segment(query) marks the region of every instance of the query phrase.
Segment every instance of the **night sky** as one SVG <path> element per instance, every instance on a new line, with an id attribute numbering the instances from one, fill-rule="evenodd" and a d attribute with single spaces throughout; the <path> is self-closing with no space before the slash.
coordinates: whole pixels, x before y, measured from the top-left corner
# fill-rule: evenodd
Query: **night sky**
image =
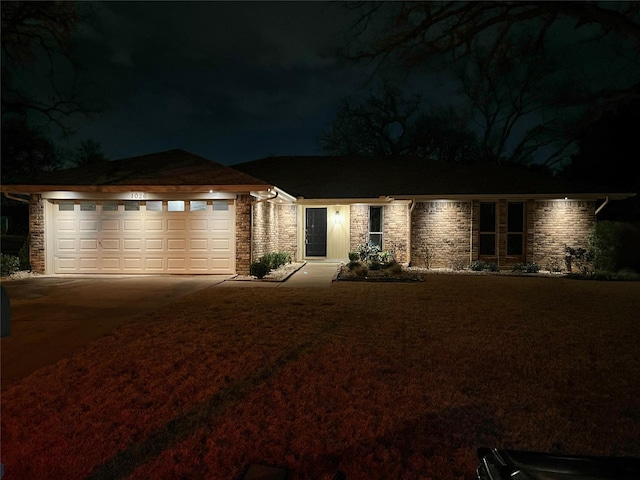
<path id="1" fill-rule="evenodd" d="M 81 66 L 80 79 L 88 98 L 100 98 L 103 110 L 88 119 L 76 118 L 74 142 L 92 138 L 100 143 L 107 158 L 114 159 L 180 148 L 224 164 L 231 164 L 272 155 L 307 155 L 320 154 L 316 138 L 331 121 L 341 98 L 361 91 L 370 75 L 364 66 L 340 66 L 334 51 L 342 42 L 342 37 L 354 16 L 338 2 L 105 2 L 93 4 L 94 15 L 91 26 L 82 27 L 75 41 L 75 56 Z"/>
<path id="2" fill-rule="evenodd" d="M 91 12 L 89 23 L 81 25 L 73 40 L 73 56 L 79 68 L 74 74 L 68 66 L 56 70 L 56 81 L 69 87 L 74 81 L 81 96 L 100 108 L 88 118 L 77 115 L 67 120 L 76 133 L 66 141 L 69 149 L 90 138 L 100 143 L 108 160 L 180 148 L 227 165 L 275 155 L 321 155 L 317 137 L 328 129 L 343 98 L 359 99 L 378 90 L 380 76 L 374 73 L 374 66 L 340 61 L 336 51 L 345 44 L 345 37 L 353 37 L 352 26 L 362 12 L 349 9 L 340 2 L 207 1 L 109 2 L 79 2 Z M 638 66 L 624 49 L 634 45 L 613 34 L 594 42 L 583 41 L 600 32 L 598 26 L 577 24 L 574 19 L 561 19 L 549 32 L 549 51 L 558 55 L 557 69 L 550 78 L 557 83 L 578 80 L 591 88 L 620 88 L 637 83 Z M 436 67 L 424 65 L 422 74 L 410 73 L 411 84 L 402 86 L 405 96 L 421 93 L 423 106 L 433 107 L 460 104 L 459 85 L 447 71 L 435 75 Z M 384 13 L 361 40 L 366 44 L 376 32 L 384 34 L 388 18 Z M 531 124 L 526 117 L 512 132 L 513 142 L 537 121 L 537 116 Z M 45 77 L 27 82 L 48 82 Z"/>

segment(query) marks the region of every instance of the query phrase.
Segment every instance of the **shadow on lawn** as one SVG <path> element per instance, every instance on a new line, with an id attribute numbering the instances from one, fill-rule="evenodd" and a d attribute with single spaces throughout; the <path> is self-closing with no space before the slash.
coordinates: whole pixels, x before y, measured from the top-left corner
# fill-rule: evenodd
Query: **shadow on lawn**
<path id="1" fill-rule="evenodd" d="M 158 457 L 163 451 L 187 438 L 199 429 L 209 428 L 215 418 L 221 416 L 225 411 L 250 394 L 251 391 L 278 373 L 290 363 L 296 361 L 300 355 L 311 347 L 320 343 L 334 330 L 338 327 L 338 322 L 327 322 L 323 330 L 310 341 L 304 342 L 294 347 L 279 357 L 274 361 L 241 380 L 221 389 L 206 402 L 175 418 L 167 423 L 157 431 L 144 440 L 132 444 L 98 467 L 86 478 L 90 480 L 107 479 L 113 480 L 125 478 L 133 473 L 136 468 Z"/>
<path id="2" fill-rule="evenodd" d="M 109 460 L 96 468 L 88 478 L 92 480 L 103 479 L 121 479 L 131 475 L 136 468 L 157 457 L 169 447 L 186 439 L 198 429 L 204 428 L 227 409 L 245 397 L 255 388 L 266 381 L 285 367 L 289 363 L 297 360 L 299 356 L 315 342 L 305 342 L 293 348 L 270 364 L 239 381 L 222 389 L 203 404 L 166 423 L 160 430 L 150 436 L 145 440 L 131 444 L 126 450 L 121 451 Z"/>

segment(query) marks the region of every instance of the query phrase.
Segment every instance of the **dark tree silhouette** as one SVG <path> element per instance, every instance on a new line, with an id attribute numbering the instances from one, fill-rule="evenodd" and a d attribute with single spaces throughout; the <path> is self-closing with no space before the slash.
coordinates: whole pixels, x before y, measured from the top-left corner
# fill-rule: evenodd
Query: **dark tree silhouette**
<path id="1" fill-rule="evenodd" d="M 604 113 L 640 96 L 640 2 L 566 2 L 508 1 L 452 2 L 352 2 L 349 6 L 361 9 L 361 15 L 353 30 L 352 40 L 345 53 L 346 58 L 357 61 L 369 60 L 381 65 L 401 66 L 409 72 L 433 68 L 457 69 L 463 92 L 477 108 L 476 119 L 484 130 L 483 144 L 504 159 L 524 161 L 539 148 L 553 143 L 557 148 L 546 158 L 549 165 L 568 155 L 567 145 L 574 144 L 576 133 Z M 576 56 L 576 50 L 587 51 L 587 47 L 601 50 L 608 47 L 609 63 L 595 64 L 593 58 Z M 601 69 L 591 76 L 585 72 L 595 70 L 598 64 Z M 506 138 L 512 146 L 505 150 Z M 567 64 L 573 64 L 571 74 Z"/>
<path id="2" fill-rule="evenodd" d="M 319 143 L 324 152 L 331 155 L 358 155 L 369 156 L 414 155 L 451 162 L 468 162 L 479 159 L 477 137 L 468 128 L 468 121 L 457 114 L 452 108 L 436 109 L 429 113 L 420 113 L 420 96 L 405 98 L 400 89 L 391 83 L 384 82 L 377 93 L 372 93 L 360 103 L 354 104 L 346 100 L 341 103 L 334 120 L 328 131 L 320 136 Z"/>

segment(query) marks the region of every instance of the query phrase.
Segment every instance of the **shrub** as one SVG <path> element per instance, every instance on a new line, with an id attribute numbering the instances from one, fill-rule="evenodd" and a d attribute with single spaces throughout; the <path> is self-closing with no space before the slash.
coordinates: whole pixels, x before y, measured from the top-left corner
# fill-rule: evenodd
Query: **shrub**
<path id="1" fill-rule="evenodd" d="M 269 270 L 274 270 L 287 263 L 291 263 L 291 255 L 286 252 L 269 252 L 271 253 L 266 253 L 258 259 L 258 262 L 265 264 Z"/>
<path id="2" fill-rule="evenodd" d="M 402 271 L 402 267 L 397 261 L 393 260 L 392 261 L 385 263 L 383 269 L 387 272 L 391 274 L 400 274 Z"/>
<path id="3" fill-rule="evenodd" d="M 587 275 L 593 272 L 591 262 L 593 258 L 593 254 L 585 249 L 583 248 L 575 248 L 565 245 L 565 264 L 569 273 L 571 273 L 574 265 L 582 275 Z"/>
<path id="4" fill-rule="evenodd" d="M 349 252 L 348 255 L 349 260 L 352 262 L 354 262 L 360 259 L 360 257 L 358 253 L 356 252 Z"/>
<path id="5" fill-rule="evenodd" d="M 366 265 L 360 264 L 359 264 L 352 270 L 357 276 L 362 277 L 366 277 L 368 273 L 368 269 Z"/>
<path id="6" fill-rule="evenodd" d="M 486 269 L 486 262 L 485 262 L 481 260 L 476 260 L 471 263 L 470 268 L 473 271 L 481 271 Z"/>
<path id="7" fill-rule="evenodd" d="M 547 264 L 546 268 L 549 272 L 558 273 L 562 271 L 562 267 L 561 262 L 559 259 L 554 257 L 555 258 L 550 258 Z"/>
<path id="8" fill-rule="evenodd" d="M 358 261 L 350 261 L 347 265 L 347 268 L 348 266 L 349 270 L 353 270 L 357 267 L 361 265 L 362 264 Z"/>
<path id="9" fill-rule="evenodd" d="M 640 223 L 604 221 L 595 224 L 590 233 L 588 249 L 592 259 L 593 268 L 600 271 L 616 272 L 622 270 L 628 270 L 640 272 L 640 251 L 637 247 L 640 243 Z"/>
<path id="10" fill-rule="evenodd" d="M 518 263 L 513 266 L 513 271 L 517 271 L 525 273 L 538 273 L 540 269 L 540 266 L 534 262 L 526 264 L 522 263 Z"/>
<path id="11" fill-rule="evenodd" d="M 498 264 L 494 262 L 488 263 L 482 260 L 476 260 L 470 264 L 470 269 L 474 271 L 482 271 L 487 270 L 493 272 L 499 272 Z"/>
<path id="12" fill-rule="evenodd" d="M 379 262 L 380 246 L 377 245 L 370 241 L 366 243 L 360 244 L 356 247 L 356 249 L 360 259 L 361 260 L 366 262 L 377 261 Z"/>
<path id="13" fill-rule="evenodd" d="M 372 270 L 379 270 L 382 268 L 382 264 L 380 262 L 376 260 L 372 260 L 369 265 L 369 269 Z"/>
<path id="14" fill-rule="evenodd" d="M 270 267 L 265 263 L 261 261 L 251 262 L 250 269 L 250 274 L 260 279 L 261 279 L 270 271 Z"/>
<path id="15" fill-rule="evenodd" d="M 0 274 L 5 277 L 14 273 L 20 269 L 20 260 L 18 256 L 5 254 L 0 254 Z"/>

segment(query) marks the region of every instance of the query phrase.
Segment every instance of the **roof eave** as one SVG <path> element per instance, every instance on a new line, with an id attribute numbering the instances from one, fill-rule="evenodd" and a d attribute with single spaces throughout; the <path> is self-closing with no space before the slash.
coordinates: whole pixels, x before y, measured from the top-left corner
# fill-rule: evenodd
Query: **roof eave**
<path id="1" fill-rule="evenodd" d="M 206 193 L 211 191 L 236 192 L 249 193 L 253 191 L 264 191 L 276 188 L 271 184 L 255 185 L 241 184 L 243 185 L 1 185 L 0 187 L 2 192 L 27 194 L 35 194 L 56 191 L 91 192 L 100 193 L 115 193 L 136 191 L 138 192 L 161 193 L 165 192 L 178 193 Z"/>

